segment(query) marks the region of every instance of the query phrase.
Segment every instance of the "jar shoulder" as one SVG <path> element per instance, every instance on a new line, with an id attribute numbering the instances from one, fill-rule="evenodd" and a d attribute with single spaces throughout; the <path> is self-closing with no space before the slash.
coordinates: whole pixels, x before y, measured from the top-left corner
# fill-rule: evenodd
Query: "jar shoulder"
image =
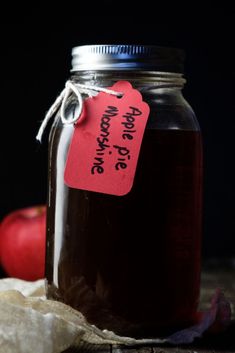
<path id="1" fill-rule="evenodd" d="M 150 114 L 148 124 L 148 128 L 161 129 L 174 129 L 185 130 L 200 131 L 199 123 L 195 114 L 192 108 L 180 91 L 176 94 L 167 93 L 157 94 L 143 95 L 145 101 L 149 104 L 150 108 Z"/>
<path id="2" fill-rule="evenodd" d="M 200 127 L 193 109 L 183 96 L 180 90 L 178 91 L 165 90 L 159 91 L 158 89 L 157 93 L 152 91 L 146 92 L 142 92 L 143 100 L 149 104 L 150 109 L 150 113 L 147 125 L 147 129 L 175 130 L 181 130 L 200 131 Z M 67 150 L 74 130 L 73 125 L 68 124 L 64 125 L 61 121 L 60 114 L 57 114 L 57 116 L 51 130 L 50 139 L 49 137 L 50 143 L 63 139 L 63 149 Z M 74 114 L 76 110 L 76 102 L 70 102 L 68 109 L 68 115 Z M 69 120 L 72 116 L 68 116 Z"/>

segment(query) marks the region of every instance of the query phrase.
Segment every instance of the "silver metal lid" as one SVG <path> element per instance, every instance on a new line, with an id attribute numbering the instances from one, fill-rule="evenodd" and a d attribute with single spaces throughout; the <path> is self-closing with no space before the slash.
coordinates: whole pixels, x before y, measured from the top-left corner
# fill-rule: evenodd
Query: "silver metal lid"
<path id="1" fill-rule="evenodd" d="M 154 46 L 150 45 L 86 45 L 72 48 L 72 72 L 86 70 L 143 70 L 154 71 L 183 73 L 184 56 L 184 51 L 180 49 Z"/>

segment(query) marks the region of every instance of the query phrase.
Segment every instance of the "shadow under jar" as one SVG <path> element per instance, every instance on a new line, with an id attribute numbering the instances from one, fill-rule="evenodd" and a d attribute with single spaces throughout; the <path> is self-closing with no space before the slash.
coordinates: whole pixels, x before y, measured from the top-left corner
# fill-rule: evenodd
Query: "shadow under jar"
<path id="1" fill-rule="evenodd" d="M 47 250 L 46 263 L 47 297 L 64 302 L 81 311 L 89 322 L 103 329 L 109 329 L 118 334 L 139 337 L 155 336 L 189 325 L 194 321 L 198 303 L 200 282 L 202 183 L 202 143 L 199 125 L 193 111 L 182 95 L 181 90 L 185 81 L 182 76 L 183 62 L 183 54 L 181 50 L 148 46 L 105 45 L 76 47 L 73 51 L 73 64 L 72 81 L 84 84 L 109 87 L 119 80 L 126 80 L 142 93 L 143 99 L 150 107 L 150 113 L 143 139 L 133 186 L 130 192 L 124 196 L 117 196 L 75 189 L 66 186 L 64 182 L 64 171 L 69 146 L 74 129 L 73 125 L 62 124 L 59 113 L 51 129 L 49 148 L 49 176 L 47 226 Z M 71 97 L 66 114 L 76 114 L 76 102 Z"/>

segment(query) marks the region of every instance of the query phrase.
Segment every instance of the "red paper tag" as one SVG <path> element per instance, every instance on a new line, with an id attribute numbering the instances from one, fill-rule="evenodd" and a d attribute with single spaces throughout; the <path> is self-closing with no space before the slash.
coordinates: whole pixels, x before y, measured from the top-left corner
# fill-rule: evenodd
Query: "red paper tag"
<path id="1" fill-rule="evenodd" d="M 143 136 L 149 113 L 149 107 L 146 103 L 142 101 L 142 97 L 139 91 L 132 88 L 131 84 L 126 81 L 119 81 L 112 86 L 111 89 L 124 94 L 121 98 L 113 95 L 101 92 L 96 96 L 85 100 L 83 112 L 80 118 L 76 124 L 68 154 L 65 170 L 65 182 L 69 187 L 122 196 L 126 194 L 131 190 L 133 183 L 140 149 Z"/>

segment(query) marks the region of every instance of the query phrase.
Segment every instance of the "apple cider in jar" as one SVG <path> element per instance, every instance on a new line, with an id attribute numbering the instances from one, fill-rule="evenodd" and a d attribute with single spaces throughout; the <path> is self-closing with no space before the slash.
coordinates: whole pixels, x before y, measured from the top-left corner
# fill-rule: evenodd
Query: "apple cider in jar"
<path id="1" fill-rule="evenodd" d="M 139 91 L 150 110 L 142 141 L 132 188 L 127 194 L 120 196 L 70 187 L 64 182 L 64 172 L 72 137 L 75 129 L 74 124 L 64 124 L 58 112 L 50 134 L 47 228 L 47 248 L 46 263 L 47 297 L 64 302 L 83 313 L 89 322 L 102 329 L 107 329 L 121 335 L 139 337 L 151 337 L 167 330 L 184 327 L 193 323 L 198 304 L 200 283 L 202 193 L 202 147 L 201 134 L 198 122 L 192 109 L 183 97 L 182 91 L 185 81 L 183 77 L 183 67 L 184 53 L 178 49 L 151 46 L 125 45 L 93 45 L 74 48 L 71 81 L 74 85 L 79 84 L 107 88 L 120 81 L 128 81 L 135 89 Z M 75 114 L 78 105 L 69 95 L 65 112 L 69 116 Z"/>

